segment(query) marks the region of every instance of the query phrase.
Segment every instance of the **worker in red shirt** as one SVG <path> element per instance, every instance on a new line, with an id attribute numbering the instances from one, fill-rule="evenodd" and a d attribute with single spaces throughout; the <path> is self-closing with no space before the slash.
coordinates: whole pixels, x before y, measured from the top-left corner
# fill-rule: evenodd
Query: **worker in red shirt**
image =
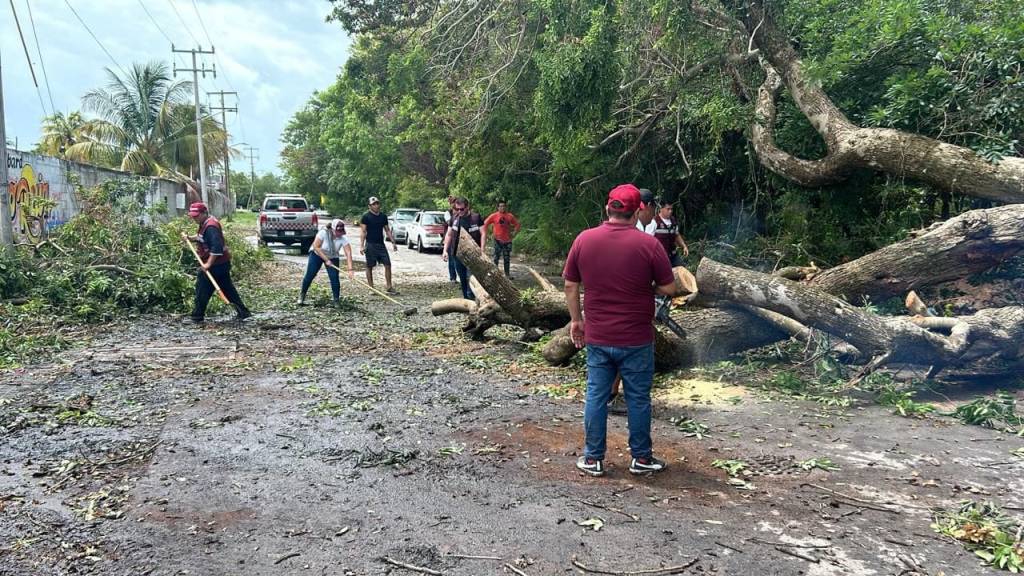
<path id="1" fill-rule="evenodd" d="M 665 463 L 654 457 L 651 438 L 651 392 L 654 368 L 654 334 L 655 294 L 670 296 L 675 295 L 675 279 L 666 252 L 655 238 L 637 229 L 636 224 L 642 204 L 639 190 L 630 183 L 611 189 L 606 207 L 609 219 L 597 227 L 583 231 L 575 240 L 567 258 L 563 273 L 567 306 L 571 317 L 570 335 L 577 348 L 587 347 L 587 386 L 584 416 L 585 449 L 575 466 L 583 472 L 595 476 L 603 476 L 606 447 L 608 403 L 616 373 L 621 374 L 628 415 L 629 445 L 632 458 L 629 471 L 635 474 L 659 472 L 665 468 Z M 586 291 L 582 311 L 580 305 L 581 285 Z"/>
<path id="2" fill-rule="evenodd" d="M 208 208 L 202 201 L 190 204 L 188 215 L 199 227 L 197 235 L 189 239 L 197 244 L 197 252 L 202 270 L 197 273 L 194 304 L 191 315 L 185 320 L 186 323 L 199 325 L 203 324 L 208 303 L 215 290 L 205 272 L 208 271 L 236 311 L 237 320 L 242 321 L 253 315 L 242 300 L 231 279 L 231 254 L 225 242 L 221 225 L 218 220 L 209 214 Z"/>
<path id="3" fill-rule="evenodd" d="M 515 216 L 507 210 L 507 201 L 499 200 L 497 204 L 497 212 L 493 213 L 485 219 L 483 227 L 481 246 L 485 246 L 488 234 L 488 228 L 493 226 L 494 232 L 493 237 L 494 241 L 493 256 L 494 265 L 498 267 L 499 259 L 503 259 L 504 271 L 505 275 L 510 278 L 510 259 L 513 239 L 521 227 L 519 222 Z"/>

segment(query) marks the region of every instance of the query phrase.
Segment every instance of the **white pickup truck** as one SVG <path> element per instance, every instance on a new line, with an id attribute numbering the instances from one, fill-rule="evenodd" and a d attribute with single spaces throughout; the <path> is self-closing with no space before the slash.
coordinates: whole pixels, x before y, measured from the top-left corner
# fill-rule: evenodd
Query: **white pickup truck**
<path id="1" fill-rule="evenodd" d="M 306 200 L 301 195 L 280 194 L 276 195 L 268 195 L 264 200 L 258 219 L 258 238 L 263 245 L 272 242 L 282 243 L 289 246 L 299 243 L 302 254 L 307 254 L 315 238 L 319 224 L 319 217 L 309 206 Z"/>

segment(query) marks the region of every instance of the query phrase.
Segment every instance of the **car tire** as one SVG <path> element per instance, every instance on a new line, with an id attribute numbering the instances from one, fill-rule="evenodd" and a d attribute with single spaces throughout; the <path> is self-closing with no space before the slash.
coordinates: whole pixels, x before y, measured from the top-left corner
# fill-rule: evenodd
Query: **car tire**
<path id="1" fill-rule="evenodd" d="M 307 255 L 313 242 L 311 239 L 307 241 L 302 241 L 300 244 L 300 255 Z"/>
<path id="2" fill-rule="evenodd" d="M 419 237 L 417 241 L 417 251 L 422 254 L 425 250 L 422 237 Z"/>

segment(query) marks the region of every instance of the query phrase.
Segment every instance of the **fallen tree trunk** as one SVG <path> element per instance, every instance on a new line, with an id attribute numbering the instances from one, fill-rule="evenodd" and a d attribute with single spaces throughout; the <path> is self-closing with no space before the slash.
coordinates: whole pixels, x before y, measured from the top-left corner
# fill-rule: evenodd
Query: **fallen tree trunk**
<path id="1" fill-rule="evenodd" d="M 526 332 L 524 339 L 537 340 L 545 333 L 565 325 L 570 320 L 563 293 L 535 272 L 531 271 L 541 288 L 535 292 L 523 293 L 489 260 L 485 257 L 479 247 L 468 234 L 463 231 L 456 254 L 472 273 L 471 286 L 477 301 L 462 298 L 434 301 L 431 310 L 434 316 L 455 313 L 467 314 L 469 320 L 463 330 L 475 339 L 482 338 L 488 329 L 499 324 L 520 325 Z"/>
<path id="2" fill-rule="evenodd" d="M 876 303 L 914 289 L 919 289 L 987 270 L 1024 251 L 1024 205 L 1012 205 L 971 211 L 916 233 L 912 237 L 815 275 L 808 281 L 809 285 L 859 304 L 865 297 Z M 742 309 L 695 309 L 674 313 L 673 317 L 685 328 L 700 354 L 684 353 L 683 366 L 712 362 L 786 338 L 788 334 L 797 335 L 798 327 L 785 332 L 763 318 Z M 840 351 L 845 357 L 854 357 L 853 351 L 844 347 Z"/>
<path id="3" fill-rule="evenodd" d="M 969 211 L 919 232 L 910 238 L 893 244 L 850 262 L 818 273 L 810 282 L 830 294 L 843 295 L 855 302 L 863 298 L 878 302 L 922 287 L 962 278 L 989 269 L 1024 251 L 1024 203 L 1000 207 Z"/>
<path id="4" fill-rule="evenodd" d="M 807 284 L 829 294 L 857 303 L 865 296 L 877 302 L 910 289 L 924 287 L 985 270 L 1024 250 L 1024 204 L 968 212 L 913 235 L 907 239 L 835 268 L 813 274 L 814 269 L 784 269 L 790 277 L 811 276 Z M 714 362 L 742 351 L 767 345 L 791 336 L 807 340 L 811 334 L 809 328 L 793 318 L 731 304 L 717 308 L 690 308 L 673 311 L 672 317 L 688 331 L 686 340 L 671 339 L 673 364 L 689 366 Z M 501 296 L 488 301 L 488 308 L 478 307 L 474 318 L 470 311 L 473 336 L 481 337 L 488 327 L 498 324 L 523 325 L 518 318 L 502 313 L 508 301 L 526 311 L 529 320 L 524 327 L 556 330 L 542 351 L 546 360 L 555 365 L 567 364 L 576 352 L 563 327 L 569 322 L 563 294 L 548 283 L 541 283 L 541 290 L 527 299 L 480 252 L 472 240 L 460 243 L 460 255 L 466 252 L 464 260 L 477 278 Z M 841 345 L 840 352 L 849 359 L 861 356 L 856 348 Z M 659 368 L 669 365 L 669 355 L 660 355 Z"/>
<path id="5" fill-rule="evenodd" d="M 918 319 L 882 317 L 854 306 L 815 287 L 794 282 L 778 277 L 724 265 L 705 258 L 698 267 L 697 278 L 702 297 L 710 301 L 736 303 L 766 309 L 792 319 L 803 325 L 821 330 L 854 346 L 863 354 L 873 356 L 872 368 L 889 363 L 915 364 L 940 368 L 950 366 L 962 367 L 981 360 L 989 365 L 1000 363 L 1007 371 L 1016 372 L 1024 362 L 1024 307 L 1016 306 L 983 310 L 977 314 L 943 322 L 922 322 Z M 930 331 L 926 326 L 949 331 L 949 336 Z"/>

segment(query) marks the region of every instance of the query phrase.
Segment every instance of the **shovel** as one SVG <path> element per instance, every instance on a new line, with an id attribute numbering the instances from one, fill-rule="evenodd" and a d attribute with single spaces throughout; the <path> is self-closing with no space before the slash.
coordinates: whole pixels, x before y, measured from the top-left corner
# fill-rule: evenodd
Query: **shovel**
<path id="1" fill-rule="evenodd" d="M 226 304 L 230 305 L 230 302 L 219 285 L 213 277 L 209 270 L 203 269 L 208 279 L 211 283 L 221 300 Z M 188 246 L 202 269 L 203 262 L 188 236 L 184 233 L 182 233 L 182 238 Z"/>
<path id="2" fill-rule="evenodd" d="M 369 285 L 361 280 L 353 277 L 353 280 L 367 289 L 382 297 L 390 302 L 400 306 L 404 306 L 402 303 L 396 300 L 385 293 Z M 403 314 L 406 316 L 410 316 L 417 313 L 417 307 L 410 307 L 403 310 Z M 340 273 L 344 273 L 340 268 L 330 263 L 326 263 L 328 267 L 333 268 Z"/>

